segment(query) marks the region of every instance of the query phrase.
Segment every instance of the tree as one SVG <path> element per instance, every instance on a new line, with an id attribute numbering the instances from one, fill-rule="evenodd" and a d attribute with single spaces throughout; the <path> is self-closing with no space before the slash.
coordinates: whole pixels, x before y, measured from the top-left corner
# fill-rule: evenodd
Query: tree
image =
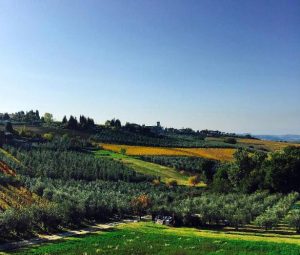
<path id="1" fill-rule="evenodd" d="M 237 142 L 237 140 L 236 139 L 232 137 L 229 137 L 223 140 L 225 141 L 223 142 L 231 144 L 236 144 Z"/>
<path id="2" fill-rule="evenodd" d="M 200 183 L 200 177 L 197 175 L 189 177 L 188 182 L 191 186 L 195 187 L 196 185 Z"/>
<path id="3" fill-rule="evenodd" d="M 120 150 L 120 154 L 125 155 L 126 155 L 126 150 L 127 152 L 126 148 L 121 148 Z"/>
<path id="4" fill-rule="evenodd" d="M 300 209 L 293 209 L 295 210 L 291 210 L 289 214 L 286 216 L 285 220 L 288 224 L 291 227 L 295 228 L 297 233 L 300 234 Z"/>
<path id="5" fill-rule="evenodd" d="M 43 138 L 49 141 L 52 141 L 54 137 L 55 136 L 51 133 L 45 133 L 44 135 L 43 133 Z"/>
<path id="6" fill-rule="evenodd" d="M 72 129 L 77 129 L 78 127 L 78 122 L 76 118 L 75 118 L 71 115 L 68 122 L 67 127 L 67 128 Z"/>
<path id="7" fill-rule="evenodd" d="M 231 191 L 232 190 L 232 186 L 229 179 L 229 174 L 228 174 L 230 170 L 231 164 L 223 164 L 219 166 L 215 175 L 214 174 L 212 186 L 215 191 L 221 193 L 227 193 Z"/>
<path id="8" fill-rule="evenodd" d="M 37 120 L 41 120 L 40 119 L 39 111 L 37 109 L 35 113 Z"/>
<path id="9" fill-rule="evenodd" d="M 142 216 L 149 208 L 150 210 L 151 204 L 151 200 L 149 196 L 145 194 L 143 194 L 133 198 L 131 203 L 134 213 L 136 213 L 140 218 L 140 220 Z"/>
<path id="10" fill-rule="evenodd" d="M 66 116 L 64 116 L 62 120 L 62 124 L 66 125 L 68 121 Z"/>
<path id="11" fill-rule="evenodd" d="M 266 181 L 269 187 L 272 191 L 279 192 L 288 193 L 292 191 L 300 191 L 300 185 L 299 187 L 300 179 L 300 148 L 291 146 L 292 147 L 287 147 L 282 151 L 276 152 L 271 154 L 270 158 L 265 162 L 264 166 L 266 173 Z"/>
<path id="12" fill-rule="evenodd" d="M 277 226 L 278 225 L 280 220 L 278 216 L 273 210 L 269 209 L 266 213 L 262 214 L 256 218 L 254 223 L 259 226 L 265 228 L 265 230 L 268 230 L 273 228 Z"/>
<path id="13" fill-rule="evenodd" d="M 116 119 L 114 123 L 115 127 L 117 128 L 121 128 L 121 121 L 118 119 Z"/>
<path id="14" fill-rule="evenodd" d="M 47 123 L 52 123 L 53 121 L 53 115 L 50 113 L 45 113 L 44 116 L 44 121 Z"/>
<path id="15" fill-rule="evenodd" d="M 168 180 L 167 180 L 166 184 L 168 185 L 166 186 L 173 187 L 174 187 L 178 185 L 177 181 L 174 179 L 170 179 Z"/>
<path id="16" fill-rule="evenodd" d="M 5 113 L 3 117 L 3 120 L 9 120 L 10 118 L 9 114 L 7 113 Z"/>
<path id="17" fill-rule="evenodd" d="M 14 130 L 12 125 L 11 122 L 7 121 L 5 124 L 5 131 L 7 132 L 14 133 Z"/>

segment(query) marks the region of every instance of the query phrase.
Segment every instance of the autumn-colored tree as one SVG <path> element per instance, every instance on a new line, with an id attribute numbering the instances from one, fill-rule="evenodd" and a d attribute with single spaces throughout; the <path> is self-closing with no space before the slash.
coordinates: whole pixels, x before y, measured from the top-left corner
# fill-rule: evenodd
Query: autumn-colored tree
<path id="1" fill-rule="evenodd" d="M 192 176 L 188 179 L 188 183 L 192 186 L 195 187 L 196 185 L 200 183 L 200 179 L 198 175 L 194 175 L 196 176 Z"/>
<path id="2" fill-rule="evenodd" d="M 151 200 L 149 196 L 145 194 L 143 194 L 133 198 L 131 202 L 134 213 L 138 215 L 140 218 L 140 220 L 142 216 L 151 206 Z"/>

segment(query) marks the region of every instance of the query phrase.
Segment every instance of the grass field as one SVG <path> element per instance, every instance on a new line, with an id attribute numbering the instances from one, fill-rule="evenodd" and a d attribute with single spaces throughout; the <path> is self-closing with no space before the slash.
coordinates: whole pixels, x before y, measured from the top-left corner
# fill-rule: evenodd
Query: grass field
<path id="1" fill-rule="evenodd" d="M 46 254 L 67 255 L 82 255 L 105 254 L 109 255 L 118 254 L 130 255 L 135 254 L 186 255 L 191 254 L 210 255 L 214 254 L 231 255 L 299 255 L 300 249 L 300 235 L 289 238 L 281 235 L 263 234 L 251 235 L 247 233 L 237 232 L 239 233 L 230 232 L 201 230 L 190 228 L 171 228 L 151 223 L 133 223 L 121 225 L 114 229 L 85 236 L 75 237 L 60 241 L 22 250 L 13 254 L 36 255 Z"/>
<path id="2" fill-rule="evenodd" d="M 100 150 L 95 152 L 96 157 L 109 157 L 122 162 L 127 165 L 128 165 L 137 172 L 142 173 L 147 175 L 158 176 L 159 176 L 162 182 L 166 182 L 171 179 L 176 180 L 179 185 L 188 185 L 188 180 L 189 176 L 181 173 L 172 168 L 140 160 L 135 158 L 131 156 L 128 156 L 113 152 L 104 150 Z M 197 186 L 207 186 L 203 183 L 201 183 Z"/>
<path id="3" fill-rule="evenodd" d="M 145 155 L 153 156 L 157 155 L 164 156 L 187 156 L 200 157 L 217 160 L 224 161 L 230 161 L 233 159 L 233 155 L 236 149 L 224 148 L 171 148 L 157 147 L 135 146 L 124 145 L 108 144 L 100 144 L 103 149 L 115 152 L 119 152 L 123 147 L 126 151 L 126 155 L 140 156 Z"/>

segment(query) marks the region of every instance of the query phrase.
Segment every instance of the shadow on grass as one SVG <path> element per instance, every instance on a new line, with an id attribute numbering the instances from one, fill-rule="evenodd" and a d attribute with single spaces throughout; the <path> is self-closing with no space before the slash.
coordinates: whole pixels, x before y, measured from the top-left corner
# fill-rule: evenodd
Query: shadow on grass
<path id="1" fill-rule="evenodd" d="M 80 234 L 80 231 L 78 234 L 74 234 L 73 231 L 66 232 L 57 234 L 55 236 L 60 238 L 56 240 L 51 240 L 47 238 L 42 238 L 38 237 L 30 239 L 12 243 L 8 243 L 1 245 L 0 246 L 0 255 L 2 251 L 3 252 L 9 252 L 13 254 L 13 253 L 18 252 L 23 252 L 38 248 L 42 245 L 51 244 L 57 244 L 62 243 L 69 240 L 68 238 L 72 238 L 72 241 L 80 241 L 80 240 L 91 236 L 95 236 L 99 234 L 100 233 L 104 233 L 115 232 L 117 228 L 110 227 L 112 228 L 102 229 L 96 227 L 93 227 L 89 228 L 89 233 Z"/>
<path id="2" fill-rule="evenodd" d="M 200 231 L 203 230 L 212 231 L 216 233 L 225 233 L 229 235 L 238 235 L 245 236 L 249 235 L 253 236 L 268 237 L 284 238 L 299 239 L 300 241 L 300 234 L 296 233 L 296 231 L 289 229 L 277 230 L 279 229 L 268 230 L 260 229 L 254 226 L 249 225 L 245 227 L 241 227 L 237 229 L 233 228 L 225 227 L 221 225 L 217 225 L 213 226 L 208 226 L 194 227 Z"/>

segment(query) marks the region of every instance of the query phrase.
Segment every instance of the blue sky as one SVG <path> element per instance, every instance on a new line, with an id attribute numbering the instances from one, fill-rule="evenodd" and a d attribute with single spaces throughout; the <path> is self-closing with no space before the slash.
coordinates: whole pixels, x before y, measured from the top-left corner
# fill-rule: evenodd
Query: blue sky
<path id="1" fill-rule="evenodd" d="M 202 0 L 118 1 L 84 1 L 64 0 L 28 1 L 0 0 L 0 112 L 14 112 L 20 110 L 38 109 L 42 112 L 52 112 L 57 119 L 61 119 L 64 114 L 84 114 L 92 117 L 99 123 L 114 117 L 119 118 L 123 121 L 152 124 L 159 120 L 165 126 L 217 129 L 232 132 L 250 132 L 256 134 L 275 134 L 300 133 L 300 1 L 285 0 L 259 1 Z"/>

